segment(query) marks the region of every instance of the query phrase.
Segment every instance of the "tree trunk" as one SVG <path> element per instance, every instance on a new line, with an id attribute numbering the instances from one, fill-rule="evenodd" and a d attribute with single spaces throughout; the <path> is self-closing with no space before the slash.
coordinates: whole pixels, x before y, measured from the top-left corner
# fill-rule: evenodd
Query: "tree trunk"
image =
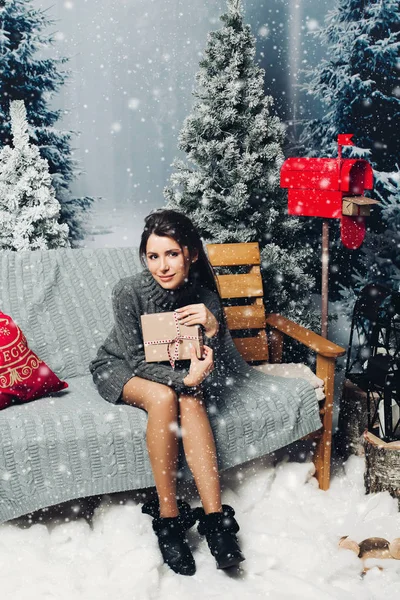
<path id="1" fill-rule="evenodd" d="M 366 463 L 364 478 L 366 493 L 374 493 L 384 491 L 388 491 L 398 502 L 400 511 L 400 441 L 387 443 L 366 430 L 364 436 L 364 443 Z"/>

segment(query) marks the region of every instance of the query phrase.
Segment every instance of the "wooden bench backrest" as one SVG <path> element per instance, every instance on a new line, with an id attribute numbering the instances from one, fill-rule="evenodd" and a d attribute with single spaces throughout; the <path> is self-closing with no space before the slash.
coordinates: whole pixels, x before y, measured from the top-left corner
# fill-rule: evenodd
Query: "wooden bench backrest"
<path id="1" fill-rule="evenodd" d="M 213 268 L 216 281 L 223 303 L 229 329 L 232 333 L 232 337 L 238 350 L 247 362 L 268 361 L 268 343 L 266 333 L 266 318 L 263 300 L 263 286 L 260 269 L 260 254 L 258 241 L 245 243 L 207 244 L 206 247 L 209 260 Z M 218 267 L 236 267 L 239 266 L 246 266 L 248 272 L 244 274 L 218 274 Z M 234 306 L 225 306 L 224 299 L 251 299 L 250 303 Z M 235 331 L 251 329 L 252 337 L 235 337 Z"/>

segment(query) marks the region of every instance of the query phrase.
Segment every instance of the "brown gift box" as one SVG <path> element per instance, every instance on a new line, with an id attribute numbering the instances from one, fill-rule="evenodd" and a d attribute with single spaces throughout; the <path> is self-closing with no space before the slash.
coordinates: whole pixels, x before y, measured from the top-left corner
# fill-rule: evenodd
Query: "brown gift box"
<path id="1" fill-rule="evenodd" d="M 189 345 L 191 342 L 196 351 L 197 358 L 201 359 L 203 352 L 203 339 L 201 325 L 193 325 L 189 326 L 179 323 L 178 318 L 179 313 L 173 312 L 166 312 L 141 315 L 141 320 L 144 344 L 145 358 L 146 362 L 157 362 L 169 360 L 172 368 L 175 368 L 175 361 L 186 359 L 190 360 L 190 349 Z"/>

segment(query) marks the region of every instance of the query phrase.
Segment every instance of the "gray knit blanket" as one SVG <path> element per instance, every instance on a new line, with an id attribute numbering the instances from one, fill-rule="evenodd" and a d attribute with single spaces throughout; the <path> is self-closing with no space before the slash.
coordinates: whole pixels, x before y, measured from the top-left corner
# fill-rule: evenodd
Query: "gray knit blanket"
<path id="1" fill-rule="evenodd" d="M 12 406 L 0 411 L 0 523 L 48 506 L 83 497 L 155 486 L 146 445 L 147 413 L 129 405 L 112 405 L 98 394 L 88 367 L 112 326 L 111 290 L 117 281 L 142 269 L 136 248 L 74 249 L 44 250 L 0 253 L 0 310 L 13 318 L 23 331 L 30 347 L 60 378 L 68 382 L 70 388 L 29 403 Z M 217 402 L 218 410 L 209 410 L 209 416 L 217 447 L 219 467 L 221 471 L 278 449 L 321 427 L 317 398 L 313 388 L 306 380 L 276 377 L 251 369 L 254 377 L 233 371 L 229 381 L 220 382 Z M 179 465 L 184 480 L 192 478 L 180 444 Z M 214 373 L 214 383 L 219 376 Z"/>

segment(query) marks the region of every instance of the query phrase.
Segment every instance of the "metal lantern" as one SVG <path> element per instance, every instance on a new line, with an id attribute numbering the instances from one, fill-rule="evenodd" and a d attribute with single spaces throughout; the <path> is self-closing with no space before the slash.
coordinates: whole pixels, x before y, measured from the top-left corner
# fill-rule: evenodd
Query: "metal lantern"
<path id="1" fill-rule="evenodd" d="M 385 286 L 377 284 L 369 284 L 362 290 L 354 307 L 347 358 L 345 377 L 367 393 L 368 429 L 375 432 L 378 426 L 381 437 L 386 441 L 392 441 L 400 437 L 400 294 Z"/>

